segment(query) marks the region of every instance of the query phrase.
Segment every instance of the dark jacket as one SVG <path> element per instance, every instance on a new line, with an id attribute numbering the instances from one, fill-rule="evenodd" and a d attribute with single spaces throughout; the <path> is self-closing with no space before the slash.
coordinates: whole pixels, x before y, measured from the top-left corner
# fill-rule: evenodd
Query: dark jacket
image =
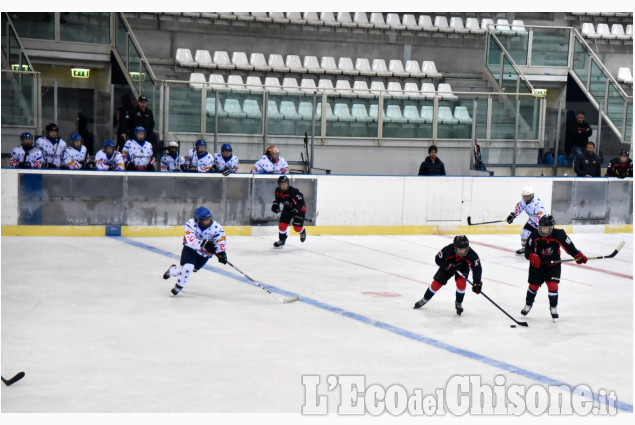
<path id="1" fill-rule="evenodd" d="M 571 147 L 577 146 L 584 150 L 588 141 L 588 139 L 592 134 L 592 130 L 589 125 L 587 121 L 583 121 L 582 123 L 578 123 L 577 120 L 573 120 L 567 127 L 566 139 L 565 148 L 567 154 L 570 153 Z"/>
<path id="2" fill-rule="evenodd" d="M 585 150 L 582 156 L 581 154 L 577 159 L 574 165 L 574 170 L 578 176 L 585 177 L 583 176 L 589 175 L 593 177 L 601 177 L 601 169 L 600 165 L 601 161 L 599 157 L 594 153 L 590 156 Z"/>
<path id="3" fill-rule="evenodd" d="M 429 156 L 421 163 L 419 170 L 418 175 L 446 175 L 445 168 L 443 162 L 437 157 L 434 163 L 431 160 Z"/>
<path id="4" fill-rule="evenodd" d="M 607 170 L 606 176 L 623 178 L 628 177 L 633 177 L 633 161 L 629 158 L 626 163 L 621 163 L 618 156 L 610 161 L 608 165 Z"/>

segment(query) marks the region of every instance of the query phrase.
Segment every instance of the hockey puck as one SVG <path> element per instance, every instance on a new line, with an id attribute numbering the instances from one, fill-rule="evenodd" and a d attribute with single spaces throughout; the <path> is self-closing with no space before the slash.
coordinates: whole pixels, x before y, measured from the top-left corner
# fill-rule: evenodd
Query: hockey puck
<path id="1" fill-rule="evenodd" d="M 511 328 L 516 328 L 516 325 L 510 325 Z"/>

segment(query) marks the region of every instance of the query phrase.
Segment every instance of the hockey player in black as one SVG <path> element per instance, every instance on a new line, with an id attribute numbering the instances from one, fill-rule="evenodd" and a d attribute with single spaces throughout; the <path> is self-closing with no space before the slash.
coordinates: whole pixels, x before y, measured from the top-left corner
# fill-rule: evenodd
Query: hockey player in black
<path id="1" fill-rule="evenodd" d="M 279 240 L 274 243 L 274 247 L 280 247 L 284 245 L 287 238 L 288 228 L 289 223 L 292 223 L 294 230 L 300 234 L 300 242 L 306 241 L 306 231 L 303 226 L 306 210 L 304 198 L 300 191 L 289 184 L 289 178 L 285 175 L 278 177 L 278 186 L 275 191 L 275 197 L 271 209 L 275 213 L 282 212 L 279 221 Z M 283 205 L 282 211 L 280 205 Z"/>
<path id="2" fill-rule="evenodd" d="M 423 297 L 423 298 L 415 303 L 414 308 L 417 309 L 425 305 L 441 287 L 445 285 L 450 278 L 454 276 L 456 283 L 456 297 L 455 306 L 458 316 L 463 312 L 462 303 L 465 295 L 466 283 L 465 278 L 456 276 L 455 271 L 466 277 L 468 276 L 470 269 L 473 271 L 473 285 L 472 290 L 477 294 L 481 293 L 482 284 L 481 279 L 482 269 L 478 255 L 474 250 L 470 248 L 468 238 L 464 235 L 455 236 L 453 243 L 446 246 L 436 255 L 435 261 L 439 268 L 435 275 L 433 281 Z"/>
<path id="3" fill-rule="evenodd" d="M 550 262 L 560 260 L 560 248 L 562 247 L 567 253 L 575 258 L 578 264 L 585 264 L 588 259 L 583 253 L 576 248 L 563 229 L 554 229 L 555 219 L 549 214 L 540 217 L 538 230 L 534 229 L 527 240 L 525 256 L 530 262 L 528 279 L 529 285 L 526 297 L 526 306 L 521 310 L 521 315 L 527 315 L 532 307 L 538 290 L 543 283 L 547 283 L 551 317 L 556 321 L 559 317 L 557 310 L 558 298 L 558 284 L 560 280 L 561 268 L 560 261 L 554 264 Z"/>

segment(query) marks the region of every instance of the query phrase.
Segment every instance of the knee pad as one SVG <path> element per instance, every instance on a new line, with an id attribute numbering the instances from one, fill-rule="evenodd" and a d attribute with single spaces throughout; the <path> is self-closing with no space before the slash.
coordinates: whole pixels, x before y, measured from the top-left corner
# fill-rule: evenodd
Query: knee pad
<path id="1" fill-rule="evenodd" d="M 297 233 L 301 233 L 303 229 L 303 227 L 302 226 L 298 226 L 294 225 L 293 227 L 294 229 Z"/>
<path id="2" fill-rule="evenodd" d="M 288 229 L 288 223 L 280 222 L 279 225 L 279 232 L 282 233 L 287 233 Z"/>
<path id="3" fill-rule="evenodd" d="M 438 282 L 435 280 L 434 279 L 430 286 L 431 290 L 434 292 L 438 291 L 443 285 Z"/>
<path id="4" fill-rule="evenodd" d="M 466 280 L 463 278 L 457 278 L 456 281 L 457 292 L 465 292 L 466 286 Z"/>
<path id="5" fill-rule="evenodd" d="M 527 229 L 523 229 L 523 230 L 520 235 L 522 244 L 525 245 L 525 244 L 531 233 L 531 231 Z"/>
<path id="6" fill-rule="evenodd" d="M 539 291 L 540 285 L 530 284 L 529 287 L 529 289 L 535 292 Z"/>
<path id="7" fill-rule="evenodd" d="M 557 293 L 558 291 L 558 282 L 550 281 L 548 281 L 546 282 L 549 292 L 553 293 Z"/>

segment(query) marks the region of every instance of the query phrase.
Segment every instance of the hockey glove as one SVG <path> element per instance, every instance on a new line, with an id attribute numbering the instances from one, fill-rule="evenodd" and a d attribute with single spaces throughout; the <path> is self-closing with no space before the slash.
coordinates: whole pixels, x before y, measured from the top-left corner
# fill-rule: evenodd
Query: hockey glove
<path id="1" fill-rule="evenodd" d="M 225 176 L 227 176 L 231 174 L 232 172 L 232 170 L 228 167 L 226 167 L 222 170 L 222 174 Z"/>
<path id="2" fill-rule="evenodd" d="M 481 292 L 482 285 L 482 281 L 475 281 L 472 286 L 472 291 L 477 294 L 480 294 Z"/>
<path id="3" fill-rule="evenodd" d="M 219 262 L 222 264 L 227 264 L 227 256 L 225 252 L 223 251 L 221 251 L 216 254 Z"/>
<path id="4" fill-rule="evenodd" d="M 153 172 L 156 171 L 154 166 L 153 164 L 149 164 L 145 167 L 145 171 L 149 171 Z"/>
<path id="5" fill-rule="evenodd" d="M 588 259 L 582 252 L 580 252 L 573 257 L 576 259 L 576 263 L 581 264 L 587 263 Z"/>
<path id="6" fill-rule="evenodd" d="M 137 170 L 137 168 L 135 164 L 131 161 L 126 164 L 125 168 L 130 171 Z"/>
<path id="7" fill-rule="evenodd" d="M 512 223 L 515 218 L 515 216 L 514 215 L 510 213 L 507 218 L 506 221 L 509 223 L 507 224 L 512 224 Z"/>
<path id="8" fill-rule="evenodd" d="M 276 213 L 276 214 L 280 212 L 280 205 L 278 203 L 274 203 L 271 208 L 272 212 Z"/>
<path id="9" fill-rule="evenodd" d="M 188 172 L 189 170 L 189 166 L 187 164 L 184 164 L 180 165 L 180 170 L 183 172 Z"/>
<path id="10" fill-rule="evenodd" d="M 17 168 L 20 168 L 27 169 L 31 168 L 31 164 L 32 163 L 24 161 L 26 162 L 22 162 L 18 163 Z"/>
<path id="11" fill-rule="evenodd" d="M 454 273 L 455 271 L 456 265 L 453 263 L 448 262 L 444 267 L 443 265 L 443 269 L 451 273 Z"/>
<path id="12" fill-rule="evenodd" d="M 217 165 L 215 163 L 211 165 L 208 171 L 209 173 L 213 173 L 218 171 Z"/>
<path id="13" fill-rule="evenodd" d="M 537 254 L 533 253 L 532 252 L 529 256 L 529 260 L 532 267 L 536 268 L 540 268 L 541 261 L 539 256 Z"/>
<path id="14" fill-rule="evenodd" d="M 214 254 L 216 251 L 216 247 L 213 241 L 205 239 L 201 241 L 201 248 L 206 251 L 212 254 Z"/>

